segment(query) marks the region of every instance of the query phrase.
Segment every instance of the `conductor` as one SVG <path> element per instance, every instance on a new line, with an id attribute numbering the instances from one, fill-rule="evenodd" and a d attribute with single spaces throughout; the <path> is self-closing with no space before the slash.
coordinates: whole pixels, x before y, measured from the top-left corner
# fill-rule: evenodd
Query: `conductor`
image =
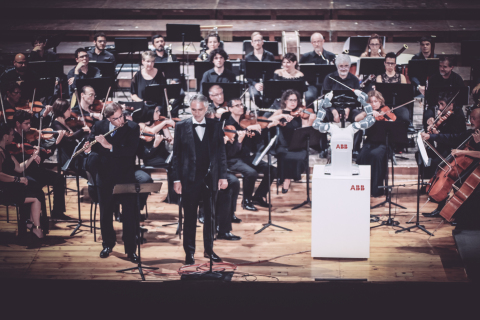
<path id="1" fill-rule="evenodd" d="M 194 264 L 196 222 L 199 203 L 203 198 L 205 218 L 203 234 L 204 242 L 204 257 L 211 258 L 215 262 L 223 261 L 213 251 L 212 224 L 212 195 L 219 189 L 224 189 L 228 187 L 226 157 L 222 130 L 219 122 L 205 117 L 208 106 L 208 99 L 200 93 L 192 98 L 190 106 L 193 117 L 177 123 L 175 130 L 175 140 L 172 159 L 173 169 L 174 189 L 177 194 L 182 194 L 182 205 L 184 209 L 184 235 L 183 244 L 186 255 L 185 264 L 189 265 Z"/>

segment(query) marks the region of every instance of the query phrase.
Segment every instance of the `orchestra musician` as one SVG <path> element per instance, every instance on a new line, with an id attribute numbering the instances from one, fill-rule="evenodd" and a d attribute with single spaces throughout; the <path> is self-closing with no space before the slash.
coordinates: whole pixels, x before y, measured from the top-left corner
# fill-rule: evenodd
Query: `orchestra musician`
<path id="1" fill-rule="evenodd" d="M 168 54 L 165 50 L 165 40 L 163 36 L 158 34 L 153 36 L 152 36 L 151 40 L 154 48 L 153 52 L 155 53 L 155 63 L 164 62 L 168 62 L 170 57 L 172 62 L 173 61 L 177 61 L 177 57 L 173 54 L 169 55 Z"/>
<path id="2" fill-rule="evenodd" d="M 15 82 L 12 82 L 7 85 L 6 90 L 6 94 L 4 97 L 4 101 L 3 101 L 6 112 L 7 118 L 9 114 L 13 116 L 14 115 L 7 110 L 10 110 L 15 111 L 18 104 L 20 103 L 21 99 L 21 95 L 22 93 L 20 85 Z"/>
<path id="3" fill-rule="evenodd" d="M 310 52 L 304 53 L 300 59 L 300 64 L 312 63 L 317 64 L 333 64 L 336 57 L 335 54 L 324 49 L 323 46 L 325 42 L 323 35 L 318 32 L 316 32 L 311 35 L 310 39 L 312 46 L 314 50 Z M 319 96 L 318 91 L 316 84 L 309 83 L 308 89 L 305 93 L 305 97 L 306 105 L 310 105 Z"/>
<path id="4" fill-rule="evenodd" d="M 182 195 L 182 204 L 184 211 L 184 235 L 183 244 L 186 255 L 185 265 L 194 264 L 195 242 L 197 212 L 200 200 L 203 199 L 205 216 L 205 221 L 203 233 L 204 245 L 204 257 L 211 258 L 215 263 L 223 260 L 213 252 L 212 223 L 212 194 L 219 190 L 225 189 L 229 186 L 226 177 L 227 169 L 224 142 L 220 123 L 212 119 L 206 119 L 205 114 L 207 110 L 208 102 L 207 98 L 200 94 L 196 94 L 192 99 L 190 106 L 193 117 L 177 123 L 175 129 L 175 139 L 172 164 L 175 193 Z"/>
<path id="5" fill-rule="evenodd" d="M 36 73 L 28 68 L 27 60 L 25 54 L 20 53 L 15 56 L 13 62 L 14 67 L 6 70 L 0 77 L 0 83 L 3 85 L 7 85 L 8 83 L 15 82 L 19 84 L 19 85 L 23 87 L 23 83 L 31 83 L 36 81 L 40 78 Z"/>
<path id="6" fill-rule="evenodd" d="M 212 101 L 209 105 L 209 109 L 213 109 L 212 112 L 216 118 L 220 118 L 223 113 L 227 111 L 226 106 L 227 106 L 227 102 L 226 102 L 224 97 L 223 88 L 218 85 L 213 85 L 209 90 L 209 97 Z"/>
<path id="7" fill-rule="evenodd" d="M 259 32 L 254 32 L 251 36 L 251 42 L 254 50 L 245 56 L 245 61 L 253 61 L 266 62 L 275 60 L 275 56 L 270 52 L 264 49 L 263 46 L 264 42 L 262 34 Z M 260 79 L 246 78 L 249 85 L 250 92 L 250 96 L 254 98 L 255 104 L 258 106 L 262 106 L 262 98 L 263 84 Z M 265 104 L 268 104 L 267 100 Z"/>
<path id="8" fill-rule="evenodd" d="M 438 56 L 434 53 L 435 43 L 431 37 L 425 36 L 420 38 L 419 42 L 420 44 L 420 51 L 412 57 L 412 60 L 424 60 L 434 58 L 438 58 Z M 420 94 L 424 95 L 425 87 L 425 83 L 421 83 L 417 77 L 414 76 L 410 78 L 411 83 L 415 85 L 417 90 Z"/>
<path id="9" fill-rule="evenodd" d="M 464 87 L 464 82 L 461 76 L 455 72 L 453 70 L 456 65 L 456 62 L 454 58 L 450 56 L 443 56 L 439 58 L 439 71 L 429 77 L 428 83 L 428 87 Z M 419 90 L 421 94 L 425 95 L 425 86 L 420 86 Z M 457 102 L 456 107 L 461 107 Z"/>
<path id="10" fill-rule="evenodd" d="M 201 82 L 200 88 L 200 92 L 203 92 L 203 83 L 214 82 L 220 82 L 231 83 L 236 81 L 236 77 L 233 72 L 225 68 L 225 62 L 228 58 L 227 53 L 222 49 L 213 49 L 210 54 L 210 62 L 214 64 L 214 68 L 206 71 L 203 75 Z"/>
<path id="11" fill-rule="evenodd" d="M 44 234 L 41 223 L 41 199 L 45 200 L 45 194 L 39 187 L 34 184 L 29 184 L 27 178 L 18 175 L 23 172 L 28 168 L 30 164 L 38 158 L 39 149 L 35 150 L 31 157 L 23 162 L 19 163 L 15 157 L 6 150 L 7 146 L 13 141 L 13 128 L 9 125 L 5 123 L 0 123 L 0 187 L 2 191 L 2 204 L 12 204 L 17 205 L 23 208 L 22 204 L 31 204 L 29 211 L 30 222 L 27 222 L 27 228 L 29 224 L 33 235 L 38 238 L 43 238 Z"/>
<path id="12" fill-rule="evenodd" d="M 93 123 L 104 118 L 101 112 L 93 112 L 90 108 L 94 103 L 96 96 L 95 91 L 92 86 L 86 86 L 82 87 L 80 95 L 80 102 L 73 107 L 71 111 L 81 118 L 82 112 L 85 118 L 91 117 Z"/>
<path id="13" fill-rule="evenodd" d="M 156 59 L 155 54 L 151 51 L 146 51 L 142 53 L 142 64 L 143 68 L 138 72 L 134 74 L 131 84 L 131 96 L 133 101 L 145 101 L 145 91 L 146 87 L 155 84 L 166 84 L 166 80 L 164 75 L 161 71 L 154 67 L 155 59 Z"/>
<path id="14" fill-rule="evenodd" d="M 115 56 L 110 52 L 109 52 L 105 49 L 106 47 L 107 42 L 105 33 L 101 32 L 99 32 L 94 35 L 94 40 L 93 42 L 94 46 L 88 53 L 89 60 L 95 61 L 98 62 L 111 62 L 115 65 Z"/>
<path id="15" fill-rule="evenodd" d="M 369 39 L 365 50 L 361 55 L 360 57 L 385 57 L 386 55 L 383 48 L 383 38 L 377 34 L 372 34 Z"/>
<path id="16" fill-rule="evenodd" d="M 298 110 L 301 106 L 302 102 L 300 94 L 294 90 L 287 90 L 282 94 L 281 101 L 281 110 L 276 111 L 269 119 L 279 121 L 283 118 L 286 122 L 286 126 L 279 126 L 278 140 L 276 150 L 276 156 L 278 160 L 277 166 L 279 181 L 282 185 L 282 193 L 287 193 L 290 186 L 291 180 L 300 180 L 302 173 L 306 171 L 307 167 L 307 160 L 308 154 L 306 150 L 296 151 L 290 151 L 289 148 L 295 129 L 303 127 L 310 126 L 316 118 L 316 114 L 311 114 L 308 120 L 305 120 L 300 117 L 293 117 L 290 113 Z"/>
<path id="17" fill-rule="evenodd" d="M 70 220 L 71 218 L 65 215 L 66 208 L 65 205 L 65 181 L 63 176 L 59 173 L 45 169 L 42 165 L 41 156 L 35 158 L 33 163 L 26 169 L 26 175 L 29 181 L 29 184 L 34 184 L 40 188 L 42 188 L 47 184 L 52 186 L 54 195 L 53 200 L 53 209 L 51 213 L 51 218 L 59 220 Z M 26 143 L 26 133 L 30 131 L 32 115 L 28 112 L 23 110 L 17 110 L 13 116 L 14 130 L 14 137 L 13 141 L 18 144 Z M 23 159 L 29 159 L 31 155 L 20 153 L 16 156 L 18 162 L 23 162 Z M 58 145 L 62 139 L 66 131 L 60 130 L 55 142 Z M 41 199 L 42 205 L 42 211 L 46 212 L 45 198 Z"/>
<path id="18" fill-rule="evenodd" d="M 237 134 L 234 140 L 226 142 L 227 161 L 228 169 L 233 172 L 237 172 L 243 174 L 243 198 L 242 205 L 244 209 L 252 211 L 257 211 L 255 204 L 268 208 L 269 204 L 264 199 L 267 195 L 270 186 L 276 176 L 276 168 L 270 165 L 270 182 L 268 179 L 268 172 L 269 168 L 268 163 L 262 160 L 257 166 L 252 165 L 258 150 L 258 146 L 262 141 L 261 132 L 261 128 L 259 124 L 250 124 L 244 129 L 240 124 L 244 111 L 243 102 L 239 99 L 233 99 L 228 104 L 228 109 L 230 113 L 230 117 L 225 122 L 225 126 L 232 125 L 237 130 Z M 255 184 L 259 173 L 263 173 L 264 177 L 254 194 Z M 254 137 L 246 137 L 245 131 L 255 132 Z M 270 128 L 279 122 L 278 121 L 269 123 Z"/>
<path id="19" fill-rule="evenodd" d="M 113 197 L 113 189 L 116 184 L 135 183 L 135 156 L 138 148 L 140 137 L 139 125 L 131 121 L 125 122 L 122 107 L 116 102 L 106 105 L 104 112 L 105 119 L 97 122 L 93 125 L 89 138 L 84 147 L 88 156 L 86 169 L 96 178 L 96 183 L 100 208 L 101 230 L 103 241 L 103 249 L 100 254 L 100 258 L 107 258 L 116 244 L 116 235 L 113 225 L 113 216 L 115 203 L 114 199 L 120 201 L 122 205 L 123 239 L 125 250 L 129 260 L 135 263 L 139 261 L 136 252 L 135 234 L 136 198 L 136 194 L 123 194 L 118 197 Z M 94 140 L 99 142 L 90 148 L 90 142 Z M 114 129 L 118 129 L 108 136 L 104 135 Z"/>
<path id="20" fill-rule="evenodd" d="M 275 70 L 274 75 L 274 80 L 293 80 L 304 81 L 304 74 L 300 71 L 296 55 L 293 53 L 286 53 L 282 59 L 282 68 Z"/>
<path id="21" fill-rule="evenodd" d="M 45 50 L 45 47 L 47 42 L 47 38 L 44 36 L 35 36 L 31 43 L 33 47 L 32 51 L 28 57 L 28 61 L 58 61 L 58 57 L 56 53 L 50 50 Z"/>
<path id="22" fill-rule="evenodd" d="M 220 46 L 220 38 L 218 34 L 216 33 L 209 33 L 206 39 L 206 44 L 207 48 L 205 52 L 200 54 L 197 58 L 197 61 L 210 61 L 210 55 L 212 51 L 219 48 Z"/>
<path id="23" fill-rule="evenodd" d="M 91 78 L 99 78 L 102 76 L 100 70 L 93 66 L 89 66 L 89 56 L 87 50 L 83 48 L 78 48 L 75 52 L 75 54 L 77 65 L 68 72 L 67 76 L 69 88 L 69 93 L 71 98 L 73 98 L 75 89 L 77 88 L 76 84 L 76 80 L 80 79 Z"/>

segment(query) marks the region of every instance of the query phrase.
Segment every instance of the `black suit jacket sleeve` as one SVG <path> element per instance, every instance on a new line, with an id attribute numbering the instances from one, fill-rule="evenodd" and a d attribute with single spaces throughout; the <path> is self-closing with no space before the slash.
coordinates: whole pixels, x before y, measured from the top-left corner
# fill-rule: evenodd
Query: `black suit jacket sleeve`
<path id="1" fill-rule="evenodd" d="M 182 142 L 182 131 L 183 123 L 178 123 L 175 127 L 174 135 L 175 139 L 175 142 L 173 146 L 172 167 L 172 177 L 173 181 L 181 181 L 181 168 L 180 159 L 182 159 L 181 140 Z"/>
<path id="2" fill-rule="evenodd" d="M 217 152 L 218 152 L 217 156 L 218 156 L 219 175 L 219 179 L 226 179 L 227 177 L 227 168 L 226 155 L 225 146 L 223 138 L 223 131 L 221 127 L 221 122 L 217 122 L 216 125 L 216 129 L 217 133 L 216 138 L 218 146 Z M 214 183 L 214 189 L 217 187 Z"/>

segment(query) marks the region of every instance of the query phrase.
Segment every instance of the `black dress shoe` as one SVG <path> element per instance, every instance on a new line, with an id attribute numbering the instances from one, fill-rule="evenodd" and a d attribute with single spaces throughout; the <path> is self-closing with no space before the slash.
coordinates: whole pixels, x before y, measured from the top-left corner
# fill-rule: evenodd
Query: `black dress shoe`
<path id="1" fill-rule="evenodd" d="M 217 235 L 217 239 L 225 240 L 236 241 L 241 240 L 241 237 L 235 235 L 230 232 L 226 233 L 220 233 Z"/>
<path id="2" fill-rule="evenodd" d="M 211 256 L 212 261 L 218 263 L 222 262 L 222 259 L 217 255 L 213 252 L 210 254 L 209 254 L 206 252 L 204 252 L 204 257 L 210 259 Z"/>
<path id="3" fill-rule="evenodd" d="M 115 217 L 115 221 L 120 222 L 121 222 L 121 213 L 117 211 L 118 212 L 114 212 Z"/>
<path id="4" fill-rule="evenodd" d="M 100 258 L 107 258 L 112 251 L 112 248 L 110 247 L 106 247 L 101 251 L 100 256 Z"/>
<path id="5" fill-rule="evenodd" d="M 254 206 L 252 201 L 247 199 L 243 201 L 242 206 L 245 210 L 254 211 L 258 211 L 258 209 Z"/>
<path id="6" fill-rule="evenodd" d="M 423 213 L 421 214 L 425 217 L 439 217 L 440 215 L 441 209 L 439 210 L 438 208 L 436 209 L 430 213 Z"/>
<path id="7" fill-rule="evenodd" d="M 253 203 L 254 203 L 263 207 L 264 207 L 268 208 L 269 206 L 268 202 L 267 202 L 262 198 L 258 197 L 254 197 L 253 199 Z M 282 191 L 283 193 L 283 190 Z"/>
<path id="8" fill-rule="evenodd" d="M 191 265 L 195 264 L 194 254 L 186 254 L 185 265 Z"/>
<path id="9" fill-rule="evenodd" d="M 287 193 L 289 189 L 286 189 L 282 187 L 282 194 L 286 194 Z"/>
<path id="10" fill-rule="evenodd" d="M 241 219 L 237 217 L 236 218 L 235 212 L 232 217 L 232 221 L 230 222 L 235 223 L 241 223 L 242 221 L 242 219 Z"/>
<path id="11" fill-rule="evenodd" d="M 54 220 L 62 220 L 67 221 L 72 220 L 74 219 L 66 215 L 62 212 L 60 213 L 56 213 L 52 211 L 51 214 L 51 218 Z"/>
<path id="12" fill-rule="evenodd" d="M 457 222 L 456 221 L 452 221 L 449 223 L 453 226 L 457 226 Z"/>
<path id="13" fill-rule="evenodd" d="M 131 253 L 128 254 L 128 258 L 131 262 L 135 263 L 138 263 L 139 262 L 139 258 L 135 252 Z"/>
<path id="14" fill-rule="evenodd" d="M 204 217 L 202 216 L 201 215 L 198 219 L 199 223 L 204 224 Z"/>

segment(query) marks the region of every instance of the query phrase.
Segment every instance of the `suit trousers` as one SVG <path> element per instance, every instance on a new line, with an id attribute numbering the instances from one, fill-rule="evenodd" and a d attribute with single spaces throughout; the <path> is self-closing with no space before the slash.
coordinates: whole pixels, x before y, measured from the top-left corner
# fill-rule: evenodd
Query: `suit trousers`
<path id="1" fill-rule="evenodd" d="M 277 171 L 275 167 L 271 166 L 270 181 L 268 181 L 268 162 L 262 161 L 256 166 L 252 165 L 253 158 L 249 159 L 232 158 L 232 159 L 227 160 L 228 169 L 232 171 L 241 173 L 243 176 L 243 193 L 244 199 L 251 200 L 253 193 L 258 173 L 263 173 L 264 177 L 261 182 L 255 193 L 254 197 L 265 197 L 267 194 L 270 186 L 273 181 L 276 177 Z"/>
<path id="2" fill-rule="evenodd" d="M 217 225 L 219 226 L 219 233 L 229 233 L 232 229 L 232 217 L 236 210 L 237 201 L 240 189 L 240 183 L 237 177 L 231 173 L 228 173 L 227 176 L 228 187 L 223 190 L 219 190 L 218 195 L 217 203 L 216 220 L 218 221 Z"/>

